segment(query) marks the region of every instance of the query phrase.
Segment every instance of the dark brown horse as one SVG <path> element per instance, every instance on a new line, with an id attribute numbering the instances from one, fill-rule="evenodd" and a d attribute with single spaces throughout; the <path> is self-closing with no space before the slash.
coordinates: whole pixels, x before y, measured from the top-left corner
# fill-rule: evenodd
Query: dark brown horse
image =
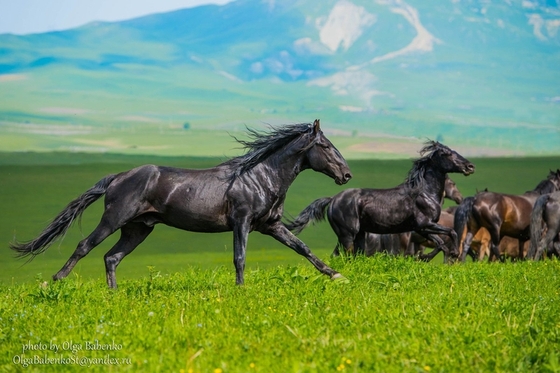
<path id="1" fill-rule="evenodd" d="M 439 250 L 448 251 L 438 234 L 445 234 L 455 241 L 455 233 L 452 229 L 436 224 L 439 218 L 447 173 L 462 173 L 467 176 L 474 172 L 474 165 L 455 151 L 437 142 L 429 141 L 419 153 L 423 156 L 416 160 L 404 183 L 391 189 L 348 189 L 334 196 L 317 199 L 307 207 L 291 222 L 286 226 L 299 234 L 311 221 L 324 219 L 326 210 L 329 222 L 338 238 L 338 242 L 333 255 L 338 255 L 341 246 L 348 254 L 363 251 L 367 232 L 378 233 L 397 233 L 414 231 L 436 243 Z"/>
<path id="2" fill-rule="evenodd" d="M 206 170 L 193 170 L 147 165 L 106 177 L 67 206 L 38 237 L 28 243 L 15 243 L 10 246 L 21 256 L 35 256 L 46 250 L 53 241 L 63 236 L 72 223 L 93 202 L 105 194 L 105 209 L 99 224 L 91 234 L 79 243 L 75 251 L 60 271 L 53 276 L 54 281 L 67 276 L 79 260 L 110 235 L 120 229 L 121 238 L 105 256 L 106 275 L 108 287 L 117 287 L 115 272 L 117 266 L 125 256 L 131 253 L 152 231 L 155 225 L 161 223 L 180 229 L 197 232 L 218 232 L 233 231 L 234 257 L 237 284 L 244 283 L 245 251 L 249 232 L 256 231 L 271 236 L 306 258 L 322 273 L 334 278 L 341 276 L 316 257 L 304 243 L 287 230 L 281 221 L 286 194 L 289 187 L 301 171 L 308 169 L 323 173 L 334 179 L 337 184 L 345 184 L 352 176 L 345 160 L 331 142 L 325 137 L 317 120 L 312 124 L 299 124 L 276 128 L 267 134 L 249 130 L 251 141 L 238 141 L 249 150 L 246 154 Z"/>
<path id="3" fill-rule="evenodd" d="M 546 179 L 540 182 L 535 189 L 520 195 L 512 195 L 485 191 L 477 194 L 472 198 L 466 198 L 455 213 L 455 230 L 460 237 L 466 226 L 467 233 L 463 242 L 463 249 L 460 260 L 464 261 L 474 236 L 482 226 L 486 228 L 491 235 L 490 260 L 495 256 L 502 259 L 500 255 L 499 244 L 502 237 L 507 236 L 518 239 L 519 254 L 518 258 L 523 260 L 523 249 L 525 241 L 530 240 L 530 217 L 533 206 L 539 196 L 556 191 L 560 188 L 560 169 L 555 172 L 551 171 Z"/>
<path id="4" fill-rule="evenodd" d="M 540 259 L 543 254 L 546 250 L 554 255 L 560 255 L 560 191 L 543 195 L 536 200 L 531 216 L 531 241 L 528 257 L 536 260 Z"/>

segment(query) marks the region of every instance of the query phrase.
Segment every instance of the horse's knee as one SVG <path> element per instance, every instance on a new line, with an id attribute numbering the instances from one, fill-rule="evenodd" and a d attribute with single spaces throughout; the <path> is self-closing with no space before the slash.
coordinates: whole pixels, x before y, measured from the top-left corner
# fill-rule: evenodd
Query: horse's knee
<path id="1" fill-rule="evenodd" d="M 111 254 L 113 255 L 106 254 L 104 257 L 104 261 L 107 269 L 112 269 L 114 270 L 120 262 L 122 260 L 115 254 Z"/>

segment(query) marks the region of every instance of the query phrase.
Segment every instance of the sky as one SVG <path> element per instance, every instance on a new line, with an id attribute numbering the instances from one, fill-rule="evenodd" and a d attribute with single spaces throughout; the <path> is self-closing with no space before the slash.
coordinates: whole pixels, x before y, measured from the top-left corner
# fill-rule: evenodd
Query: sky
<path id="1" fill-rule="evenodd" d="M 20 35 L 63 30 L 78 27 L 93 21 L 117 21 L 134 18 L 148 14 L 164 12 L 207 4 L 215 4 L 222 5 L 233 0 L 0 0 L 0 33 L 10 33 Z"/>

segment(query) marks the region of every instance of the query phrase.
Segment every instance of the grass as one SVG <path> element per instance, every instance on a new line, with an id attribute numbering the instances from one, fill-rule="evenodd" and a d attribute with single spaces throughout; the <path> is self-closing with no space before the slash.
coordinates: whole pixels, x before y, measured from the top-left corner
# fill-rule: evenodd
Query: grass
<path id="1" fill-rule="evenodd" d="M 462 371 L 495 372 L 528 371 L 559 372 L 560 325 L 557 317 L 559 313 L 560 261 L 501 264 L 471 263 L 466 265 L 438 266 L 381 255 L 376 257 L 332 260 L 330 264 L 345 274 L 349 281 L 330 281 L 307 265 L 281 266 L 248 271 L 246 286 L 234 286 L 232 268 L 223 266 L 213 269 L 190 268 L 180 273 L 162 275 L 157 268 L 150 268 L 145 278 L 122 281 L 118 291 L 109 291 L 102 282 L 73 276 L 62 282 L 44 285 L 40 277 L 33 283 L 0 288 L 0 335 L 1 347 L 0 371 L 20 371 L 23 356 L 74 359 L 92 364 L 90 371 L 181 372 L 316 372 L 334 371 L 425 372 L 457 372 Z M 78 363 L 45 363 L 39 360 L 24 370 L 31 372 L 74 371 L 79 369 Z M 45 351 L 22 351 L 25 345 L 43 344 Z M 104 351 L 90 349 L 97 344 L 116 348 Z M 55 344 L 61 350 L 53 352 Z"/>

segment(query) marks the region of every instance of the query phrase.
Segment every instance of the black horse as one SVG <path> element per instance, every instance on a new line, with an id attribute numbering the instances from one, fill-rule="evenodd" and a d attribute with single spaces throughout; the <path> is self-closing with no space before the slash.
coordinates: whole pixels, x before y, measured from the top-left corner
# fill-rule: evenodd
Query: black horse
<path id="1" fill-rule="evenodd" d="M 14 243 L 10 246 L 22 256 L 35 256 L 45 251 L 54 240 L 62 236 L 74 221 L 91 204 L 105 194 L 105 210 L 99 224 L 91 234 L 79 243 L 75 251 L 60 271 L 53 276 L 54 281 L 66 277 L 81 258 L 117 230 L 121 230 L 121 238 L 105 256 L 106 276 L 109 287 L 117 287 L 115 271 L 121 260 L 135 249 L 154 230 L 154 225 L 161 223 L 184 230 L 199 232 L 216 232 L 233 231 L 234 257 L 237 284 L 244 283 L 245 251 L 249 232 L 256 231 L 271 236 L 306 258 L 322 273 L 334 278 L 341 276 L 315 256 L 304 243 L 289 232 L 281 222 L 287 190 L 300 172 L 309 168 L 327 175 L 340 185 L 346 183 L 351 177 L 350 169 L 342 156 L 320 129 L 319 119 L 312 124 L 298 124 L 272 129 L 266 134 L 249 129 L 249 141 L 238 140 L 248 151 L 243 155 L 229 160 L 213 168 L 202 170 L 194 170 L 146 165 L 121 173 L 107 176 L 67 206 L 38 237 L 28 243 Z"/>
<path id="2" fill-rule="evenodd" d="M 419 153 L 423 156 L 415 161 L 404 183 L 391 189 L 348 189 L 334 196 L 317 199 L 308 206 L 292 221 L 287 224 L 287 228 L 299 234 L 311 221 L 324 219 L 326 208 L 329 222 L 338 238 L 338 242 L 333 255 L 339 255 L 340 246 L 350 253 L 362 252 L 365 245 L 366 233 L 397 233 L 414 231 L 436 243 L 437 247 L 425 259 L 430 259 L 441 250 L 447 251 L 443 241 L 437 234 L 445 234 L 455 242 L 455 232 L 450 228 L 437 224 L 441 209 L 441 203 L 447 173 L 455 172 L 470 176 L 474 171 L 474 165 L 456 152 L 438 142 L 429 141 Z"/>
<path id="3" fill-rule="evenodd" d="M 537 198 L 532 210 L 530 224 L 530 248 L 528 254 L 528 258 L 538 260 L 545 253 L 560 256 L 560 190 L 556 192 L 545 194 Z"/>
<path id="4" fill-rule="evenodd" d="M 435 245 L 416 233 L 410 232 L 406 232 L 395 234 L 378 234 L 366 232 L 364 255 L 370 256 L 378 252 L 384 252 L 391 255 L 398 255 L 402 253 L 406 256 L 411 256 L 422 255 L 425 246 L 433 247 Z M 460 204 L 463 200 L 463 196 L 457 187 L 455 182 L 447 176 L 444 185 L 444 193 L 440 204 L 442 207 L 446 198 Z M 446 224 L 449 220 L 449 213 L 444 210 L 441 213 L 437 224 L 453 227 L 453 220 L 451 217 L 451 224 Z"/>

